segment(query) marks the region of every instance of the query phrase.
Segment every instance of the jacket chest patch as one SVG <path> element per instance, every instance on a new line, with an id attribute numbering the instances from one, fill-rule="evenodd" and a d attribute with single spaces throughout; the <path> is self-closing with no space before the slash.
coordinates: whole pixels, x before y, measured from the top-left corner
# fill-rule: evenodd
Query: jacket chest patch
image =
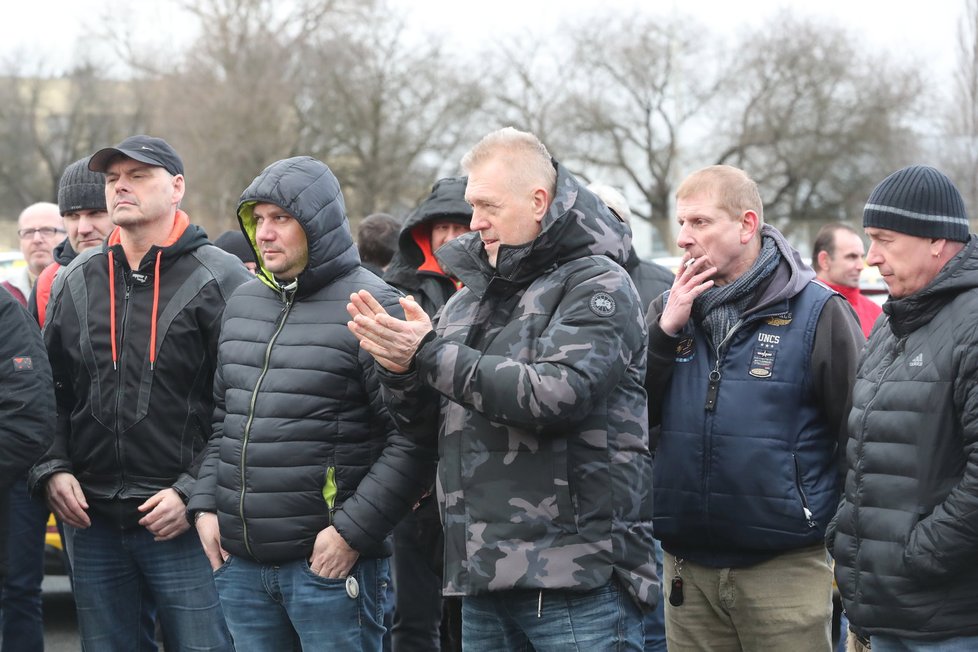
<path id="1" fill-rule="evenodd" d="M 12 357 L 13 366 L 15 372 L 29 371 L 33 370 L 33 363 L 31 357 L 23 356 Z"/>
<path id="2" fill-rule="evenodd" d="M 748 372 L 750 376 L 761 379 L 771 378 L 773 374 L 777 353 L 777 347 L 780 342 L 781 336 L 768 333 L 760 332 L 757 337 L 757 343 L 752 351 Z"/>
<path id="3" fill-rule="evenodd" d="M 691 336 L 681 338 L 676 347 L 676 353 L 675 362 L 691 362 L 695 356 L 694 338 Z"/>

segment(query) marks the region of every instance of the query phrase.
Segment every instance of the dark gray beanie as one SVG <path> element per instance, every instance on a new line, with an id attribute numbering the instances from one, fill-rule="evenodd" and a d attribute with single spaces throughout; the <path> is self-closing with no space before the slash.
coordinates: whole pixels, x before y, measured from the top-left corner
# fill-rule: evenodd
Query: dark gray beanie
<path id="1" fill-rule="evenodd" d="M 950 179 L 938 170 L 930 166 L 914 165 L 894 172 L 876 186 L 865 205 L 862 226 L 880 228 L 925 238 L 944 238 L 965 243 L 969 238 L 969 221 L 963 200 L 958 190 Z"/>
<path id="2" fill-rule="evenodd" d="M 58 199 L 59 209 L 62 216 L 69 212 L 83 210 L 106 210 L 105 189 L 105 182 L 103 173 L 88 170 L 88 156 L 67 166 L 60 180 L 58 192 Z"/>

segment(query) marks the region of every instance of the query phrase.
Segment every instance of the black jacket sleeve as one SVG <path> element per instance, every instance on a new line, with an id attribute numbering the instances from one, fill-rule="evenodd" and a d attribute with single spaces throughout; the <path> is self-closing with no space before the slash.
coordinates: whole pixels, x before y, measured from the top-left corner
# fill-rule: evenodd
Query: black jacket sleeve
<path id="1" fill-rule="evenodd" d="M 837 444 L 836 455 L 840 489 L 844 481 L 847 470 L 845 456 L 848 433 L 847 421 L 851 406 L 851 395 L 859 358 L 865 346 L 865 338 L 854 310 L 843 296 L 832 296 L 825 305 L 818 319 L 812 353 L 812 369 L 814 376 L 814 390 L 831 432 L 836 433 Z"/>
<path id="2" fill-rule="evenodd" d="M 0 328 L 4 336 L 0 339 L 0 491 L 5 491 L 36 462 L 52 443 L 55 426 L 55 403 L 51 369 L 38 326 L 25 309 L 8 293 L 0 291 Z"/>
<path id="3" fill-rule="evenodd" d="M 375 420 L 386 434 L 386 445 L 352 496 L 345 500 L 333 517 L 333 524 L 346 542 L 360 553 L 369 555 L 382 549 L 384 541 L 396 525 L 411 509 L 432 483 L 438 456 L 433 445 L 408 438 L 397 429 L 382 398 L 375 362 L 369 354 L 361 350 L 359 356 L 364 381 Z M 396 301 L 384 306 L 390 314 L 403 319 L 403 311 Z"/>

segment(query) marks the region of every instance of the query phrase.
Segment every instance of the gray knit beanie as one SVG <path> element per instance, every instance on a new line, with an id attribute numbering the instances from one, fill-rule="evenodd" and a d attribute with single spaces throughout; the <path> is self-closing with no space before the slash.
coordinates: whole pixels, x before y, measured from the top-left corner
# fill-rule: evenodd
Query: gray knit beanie
<path id="1" fill-rule="evenodd" d="M 67 166 L 60 180 L 58 192 L 58 199 L 59 209 L 62 216 L 69 212 L 83 210 L 106 210 L 105 189 L 105 182 L 103 173 L 88 170 L 88 157 L 74 162 Z"/>
<path id="2" fill-rule="evenodd" d="M 950 179 L 938 170 L 930 166 L 914 165 L 894 172 L 876 186 L 865 205 L 862 226 L 886 229 L 920 237 L 941 238 L 963 242 L 969 239 L 969 221 L 963 200 L 958 190 Z"/>

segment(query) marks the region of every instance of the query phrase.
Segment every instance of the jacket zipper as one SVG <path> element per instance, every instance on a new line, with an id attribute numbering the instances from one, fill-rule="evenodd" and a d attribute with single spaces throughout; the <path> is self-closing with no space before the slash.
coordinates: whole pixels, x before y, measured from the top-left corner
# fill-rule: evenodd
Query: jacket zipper
<path id="1" fill-rule="evenodd" d="M 708 424 L 705 430 L 710 434 L 707 445 L 706 455 L 703 456 L 701 473 L 703 494 L 707 503 L 709 499 L 710 465 L 709 461 L 712 457 L 712 414 L 715 409 L 721 376 L 720 369 L 725 346 L 744 323 L 741 317 L 731 328 L 720 343 L 715 346 L 715 352 L 716 358 L 714 368 L 710 373 L 706 401 L 704 408 L 707 413 Z M 709 512 L 709 505 L 705 505 L 706 511 Z"/>
<path id="2" fill-rule="evenodd" d="M 124 387 L 123 378 L 125 371 L 125 360 L 126 348 L 124 344 L 130 298 L 132 287 L 128 278 L 124 278 L 125 291 L 120 332 L 119 334 L 120 352 L 116 378 L 117 390 L 115 414 L 115 446 L 121 474 L 122 485 L 120 489 L 120 494 L 124 492 L 127 482 L 127 477 L 124 451 L 121 443 L 122 431 L 120 427 L 120 417 L 122 410 L 122 403 L 124 396 Z"/>
<path id="3" fill-rule="evenodd" d="M 715 348 L 716 359 L 714 368 L 709 375 L 709 381 L 706 401 L 704 409 L 711 413 L 715 408 L 721 375 L 720 369 L 724 347 L 744 323 L 744 319 L 739 319 L 731 328 L 720 343 Z"/>
<path id="4" fill-rule="evenodd" d="M 292 306 L 294 297 L 294 293 L 289 297 L 283 292 L 282 297 L 285 304 L 279 317 L 280 321 L 267 346 L 264 357 L 262 370 L 257 381 L 250 401 L 248 418 L 244 429 L 239 467 L 241 486 L 239 500 L 239 515 L 242 525 L 243 542 L 249 554 L 253 559 L 258 560 L 250 546 L 247 523 L 244 512 L 244 503 L 246 488 L 246 480 L 245 475 L 247 463 L 247 448 L 254 416 L 254 412 L 259 390 L 263 380 L 268 370 L 271 352 L 274 344 L 283 329 Z"/>
<path id="5" fill-rule="evenodd" d="M 814 519 L 808 500 L 802 485 L 802 475 L 799 461 L 795 453 L 791 453 L 794 465 L 795 475 L 795 484 L 802 503 L 804 517 L 809 528 L 813 528 L 817 527 L 817 523 Z"/>

